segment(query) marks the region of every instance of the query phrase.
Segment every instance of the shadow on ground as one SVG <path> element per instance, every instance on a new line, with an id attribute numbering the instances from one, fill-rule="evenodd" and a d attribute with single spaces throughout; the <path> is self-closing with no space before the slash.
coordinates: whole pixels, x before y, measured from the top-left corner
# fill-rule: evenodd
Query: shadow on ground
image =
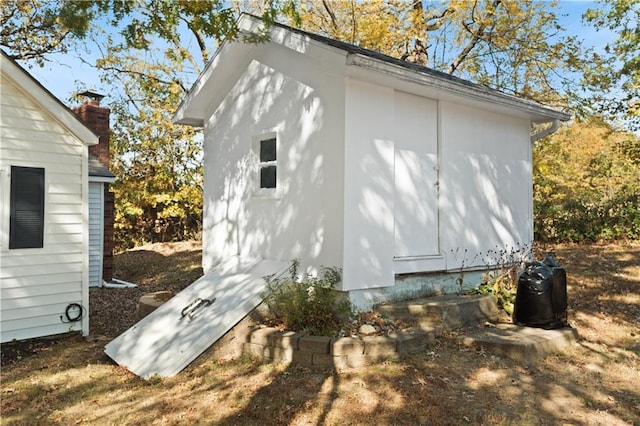
<path id="1" fill-rule="evenodd" d="M 567 270 L 569 277 L 570 320 L 582 337 L 578 344 L 528 367 L 487 352 L 471 350 L 446 339 L 440 339 L 429 349 L 402 359 L 356 370 L 341 371 L 259 363 L 256 359 L 220 360 L 205 354 L 178 376 L 170 379 L 144 381 L 115 365 L 101 352 L 106 341 L 96 337 L 89 342 L 77 336 L 71 336 L 41 350 L 34 356 L 12 363 L 2 370 L 2 424 L 213 424 L 245 425 L 360 424 L 452 425 L 467 424 L 640 424 L 640 387 L 640 358 L 638 351 L 640 316 L 640 244 L 617 245 L 555 246 L 556 258 Z"/>

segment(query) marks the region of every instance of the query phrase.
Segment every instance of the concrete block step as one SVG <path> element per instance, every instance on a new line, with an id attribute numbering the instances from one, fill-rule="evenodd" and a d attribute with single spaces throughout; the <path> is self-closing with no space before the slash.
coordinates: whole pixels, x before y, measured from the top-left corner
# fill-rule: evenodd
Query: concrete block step
<path id="1" fill-rule="evenodd" d="M 441 328 L 449 330 L 454 330 L 467 325 L 496 320 L 499 316 L 499 311 L 494 298 L 488 295 L 444 295 L 377 305 L 374 309 L 384 315 L 394 318 L 415 322 L 422 328 Z"/>
<path id="2" fill-rule="evenodd" d="M 551 330 L 522 326 L 506 323 L 500 323 L 492 325 L 466 329 L 456 338 L 459 342 L 467 346 L 488 351 L 494 354 L 508 357 L 526 364 L 532 364 L 550 354 L 576 343 L 579 336 L 575 328 L 566 328 Z"/>

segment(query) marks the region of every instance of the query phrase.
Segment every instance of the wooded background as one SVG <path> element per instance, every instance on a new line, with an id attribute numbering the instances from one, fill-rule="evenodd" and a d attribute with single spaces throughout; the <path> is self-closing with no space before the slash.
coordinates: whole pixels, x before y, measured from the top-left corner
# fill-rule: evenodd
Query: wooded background
<path id="1" fill-rule="evenodd" d="M 113 186 L 116 202 L 116 240 L 120 249 L 151 242 L 199 238 L 202 214 L 202 134 L 194 128 L 172 125 L 170 116 L 222 41 L 240 36 L 235 22 L 241 10 L 262 16 L 268 25 L 276 21 L 430 67 L 526 99 L 569 112 L 575 117 L 555 134 L 534 143 L 534 189 L 535 235 L 538 241 L 578 241 L 640 238 L 640 3 L 633 0 L 601 0 L 583 15 L 583 23 L 596 31 L 612 31 L 616 37 L 600 52 L 560 26 L 557 3 L 526 0 L 452 0 L 441 2 L 386 0 L 355 1 L 351 0 L 192 1 L 114 0 L 101 2 L 34 0 L 5 0 L 0 6 L 0 45 L 7 54 L 28 67 L 45 65 L 56 52 L 81 58 L 86 51 L 100 51 L 99 59 L 90 64 L 99 73 L 112 113 L 112 172 L 118 177 Z"/>

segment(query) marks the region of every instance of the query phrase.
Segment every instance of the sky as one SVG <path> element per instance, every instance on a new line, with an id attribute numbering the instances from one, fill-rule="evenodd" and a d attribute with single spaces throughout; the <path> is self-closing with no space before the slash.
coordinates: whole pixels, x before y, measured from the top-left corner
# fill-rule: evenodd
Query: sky
<path id="1" fill-rule="evenodd" d="M 101 83 L 95 69 L 79 60 L 75 52 L 51 56 L 52 61 L 46 63 L 44 67 L 33 66 L 27 69 L 38 81 L 64 103 L 69 104 L 72 93 L 78 90 L 89 90 L 108 95 L 108 87 Z M 581 17 L 587 9 L 596 7 L 596 3 L 591 1 L 571 0 L 573 1 L 559 1 L 559 23 L 564 26 L 568 35 L 575 35 L 584 40 L 585 46 L 592 46 L 600 51 L 608 41 L 612 40 L 613 35 L 604 31 L 596 32 L 592 27 L 583 26 Z M 88 42 L 88 47 L 92 50 L 85 59 L 91 62 L 98 58 L 97 47 Z"/>

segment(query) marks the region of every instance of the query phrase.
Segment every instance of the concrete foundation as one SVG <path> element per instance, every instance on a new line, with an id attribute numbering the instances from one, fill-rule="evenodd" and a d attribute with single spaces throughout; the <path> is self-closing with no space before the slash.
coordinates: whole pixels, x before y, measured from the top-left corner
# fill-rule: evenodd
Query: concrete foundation
<path id="1" fill-rule="evenodd" d="M 487 271 L 483 269 L 474 271 L 459 271 L 432 273 L 408 274 L 396 275 L 394 286 L 348 291 L 349 297 L 352 304 L 362 311 L 369 311 L 373 306 L 383 303 L 390 303 L 394 302 L 446 294 L 454 294 L 477 288 L 482 281 L 484 275 Z"/>
<path id="2" fill-rule="evenodd" d="M 375 306 L 375 310 L 386 316 L 416 323 L 423 328 L 441 328 L 451 330 L 459 328 L 470 324 L 474 324 L 486 321 L 496 321 L 500 313 L 492 296 L 484 295 L 445 295 L 384 304 Z"/>
<path id="3" fill-rule="evenodd" d="M 577 342 L 578 336 L 577 330 L 573 328 L 566 328 L 551 330 L 499 323 L 491 327 L 484 327 L 465 331 L 464 335 L 457 338 L 464 345 L 488 351 L 494 354 L 508 357 L 526 364 L 532 364 L 550 354 Z"/>

